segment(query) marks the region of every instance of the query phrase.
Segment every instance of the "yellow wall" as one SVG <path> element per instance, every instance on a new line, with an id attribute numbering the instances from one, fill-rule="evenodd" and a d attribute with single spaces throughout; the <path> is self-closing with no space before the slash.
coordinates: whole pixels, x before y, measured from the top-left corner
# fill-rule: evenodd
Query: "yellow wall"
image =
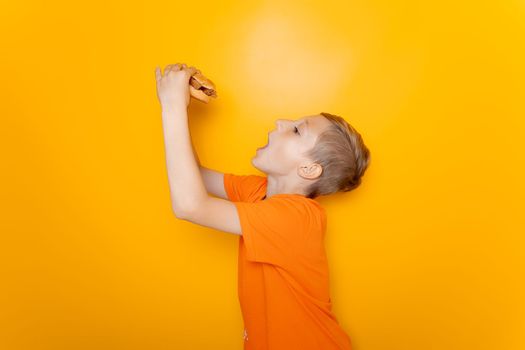
<path id="1" fill-rule="evenodd" d="M 237 295 L 237 236 L 177 220 L 171 213 L 164 155 L 160 109 L 155 92 L 154 66 L 182 62 L 198 67 L 217 84 L 219 98 L 207 105 L 191 100 L 190 113 L 193 142 L 203 165 L 225 172 L 261 174 L 250 164 L 256 148 L 264 144 L 276 118 L 298 118 L 323 111 L 343 116 L 361 132 L 372 153 L 372 162 L 358 190 L 319 199 L 328 212 L 327 250 L 334 312 L 357 350 L 443 350 L 485 349 L 514 350 L 525 349 L 524 227 L 523 202 L 524 195 L 525 7 L 524 1 L 321 1 L 201 1 L 197 2 L 113 1 L 3 1 L 0 10 L 1 141 L 0 349 L 241 349 L 243 326 Z"/>

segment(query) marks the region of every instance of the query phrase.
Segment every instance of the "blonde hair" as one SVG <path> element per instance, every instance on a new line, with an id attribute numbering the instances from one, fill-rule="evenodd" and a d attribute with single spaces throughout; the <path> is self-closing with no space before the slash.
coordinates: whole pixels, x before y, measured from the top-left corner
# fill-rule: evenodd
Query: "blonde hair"
<path id="1" fill-rule="evenodd" d="M 333 124 L 318 136 L 316 143 L 312 149 L 305 154 L 308 158 L 322 166 L 322 173 L 318 180 L 306 188 L 306 197 L 313 198 L 338 192 L 348 192 L 358 187 L 361 183 L 361 179 L 370 162 L 370 154 L 369 150 L 365 145 L 361 136 L 346 120 L 339 116 L 324 112 L 319 113 Z"/>

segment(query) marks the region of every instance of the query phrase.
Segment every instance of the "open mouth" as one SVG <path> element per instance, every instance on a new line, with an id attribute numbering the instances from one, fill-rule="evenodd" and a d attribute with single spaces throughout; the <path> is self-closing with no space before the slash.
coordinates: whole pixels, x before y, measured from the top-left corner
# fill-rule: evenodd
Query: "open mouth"
<path id="1" fill-rule="evenodd" d="M 269 134 L 268 137 L 267 144 L 264 146 L 257 148 L 260 149 L 264 149 L 268 147 L 269 143 Z"/>

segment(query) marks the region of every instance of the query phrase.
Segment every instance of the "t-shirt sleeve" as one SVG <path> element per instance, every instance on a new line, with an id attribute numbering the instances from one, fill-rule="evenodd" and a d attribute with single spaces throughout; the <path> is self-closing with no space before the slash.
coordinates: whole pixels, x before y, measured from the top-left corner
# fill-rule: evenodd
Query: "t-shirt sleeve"
<path id="1" fill-rule="evenodd" d="M 310 254 L 310 233 L 309 226 L 316 220 L 311 217 L 312 213 L 303 205 L 284 197 L 278 197 L 252 203 L 244 202 L 234 202 L 238 212 L 242 234 L 246 249 L 246 258 L 250 261 L 273 264 L 287 269 L 295 265 Z"/>
<path id="2" fill-rule="evenodd" d="M 227 196 L 230 201 L 254 201 L 253 197 L 266 183 L 266 177 L 257 175 L 239 175 L 228 173 L 224 173 L 224 179 L 223 183 Z"/>

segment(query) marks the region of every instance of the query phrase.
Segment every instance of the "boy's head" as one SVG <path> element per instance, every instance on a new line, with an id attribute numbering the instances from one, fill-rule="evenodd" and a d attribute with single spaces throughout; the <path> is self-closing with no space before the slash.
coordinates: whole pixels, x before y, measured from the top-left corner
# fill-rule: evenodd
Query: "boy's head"
<path id="1" fill-rule="evenodd" d="M 277 119 L 276 124 L 277 128 L 268 134 L 268 142 L 266 146 L 257 149 L 256 155 L 252 160 L 252 164 L 258 169 L 279 182 L 291 188 L 300 188 L 302 193 L 309 198 L 313 198 L 338 192 L 347 192 L 359 186 L 363 175 L 370 161 L 370 153 L 364 143 L 360 134 L 349 124 L 342 117 L 324 112 L 308 116 L 295 120 Z"/>

